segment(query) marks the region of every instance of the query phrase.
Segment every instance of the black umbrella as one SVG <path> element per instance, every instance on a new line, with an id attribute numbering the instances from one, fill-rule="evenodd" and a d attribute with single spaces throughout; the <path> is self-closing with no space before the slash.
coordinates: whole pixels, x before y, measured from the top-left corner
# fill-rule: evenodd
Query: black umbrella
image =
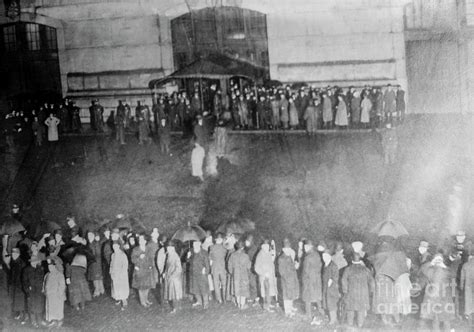
<path id="1" fill-rule="evenodd" d="M 192 225 L 189 221 L 186 226 L 177 230 L 173 236 L 172 239 L 182 241 L 180 242 L 195 241 L 200 241 L 206 237 L 206 233 L 201 227 L 197 225 Z"/>
<path id="2" fill-rule="evenodd" d="M 27 227 L 27 231 L 30 236 L 34 238 L 41 238 L 44 234 L 48 233 L 52 234 L 55 230 L 60 230 L 61 228 L 56 222 L 40 220 L 39 222 L 34 223 L 30 223 Z"/>
<path id="3" fill-rule="evenodd" d="M 20 232 L 25 231 L 25 227 L 18 221 L 12 217 L 10 216 L 6 216 L 3 220 L 1 225 L 0 226 L 0 234 L 5 235 L 12 235 Z"/>

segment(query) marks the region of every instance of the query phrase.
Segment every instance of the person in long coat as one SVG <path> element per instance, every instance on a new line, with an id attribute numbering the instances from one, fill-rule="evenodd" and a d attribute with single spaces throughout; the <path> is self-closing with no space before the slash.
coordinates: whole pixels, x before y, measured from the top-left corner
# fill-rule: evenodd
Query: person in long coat
<path id="1" fill-rule="evenodd" d="M 331 99 L 326 92 L 321 96 L 323 97 L 322 108 L 322 116 L 324 128 L 327 129 L 331 128 L 333 119 L 333 113 L 332 109 L 333 107 Z"/>
<path id="2" fill-rule="evenodd" d="M 272 112 L 272 128 L 275 130 L 279 128 L 280 128 L 280 104 L 278 100 L 277 100 L 275 96 L 271 96 L 270 99 L 270 105 Z"/>
<path id="3" fill-rule="evenodd" d="M 132 249 L 131 260 L 134 267 L 132 283 L 132 287 L 138 290 L 140 302 L 141 305 L 148 308 L 152 303 L 148 300 L 149 290 L 155 287 L 157 283 L 154 283 L 153 270 L 155 260 L 154 259 L 154 255 L 151 250 L 147 249 L 147 243 L 145 235 L 139 235 L 138 242 L 139 245 Z"/>
<path id="4" fill-rule="evenodd" d="M 61 121 L 57 118 L 51 113 L 49 117 L 46 119 L 45 124 L 48 128 L 48 141 L 51 142 L 56 142 L 59 140 L 58 135 L 58 126 L 60 122 Z"/>
<path id="5" fill-rule="evenodd" d="M 14 313 L 14 318 L 17 320 L 21 320 L 26 319 L 25 312 L 26 314 L 26 299 L 24 291 L 22 285 L 22 274 L 26 264 L 20 256 L 20 250 L 17 248 L 13 248 L 11 253 L 12 258 L 10 264 L 10 293 L 12 301 L 12 309 Z"/>
<path id="6" fill-rule="evenodd" d="M 210 292 L 209 288 L 208 275 L 210 271 L 210 267 L 208 254 L 201 249 L 201 244 L 198 240 L 193 243 L 193 252 L 190 259 L 190 279 L 190 293 L 194 295 L 196 299 L 196 303 L 193 303 L 193 307 L 197 306 L 202 305 L 204 309 L 208 309 L 209 295 Z"/>
<path id="7" fill-rule="evenodd" d="M 306 129 L 308 134 L 313 136 L 316 132 L 318 124 L 318 108 L 316 105 L 317 102 L 319 106 L 319 98 L 317 101 L 313 100 L 310 100 L 309 104 L 305 111 L 304 110 L 304 115 L 303 117 L 306 122 Z"/>
<path id="8" fill-rule="evenodd" d="M 87 279 L 93 283 L 94 289 L 93 293 L 93 297 L 97 297 L 105 293 L 103 282 L 102 265 L 102 256 L 100 239 L 96 240 L 96 234 L 93 232 L 87 232 L 87 238 L 88 242 L 87 247 L 94 259 L 89 261 L 87 273 Z"/>
<path id="9" fill-rule="evenodd" d="M 192 176 L 199 178 L 202 181 L 204 181 L 203 172 L 203 164 L 205 156 L 205 151 L 203 147 L 197 142 L 194 143 L 195 146 L 193 150 L 192 149 L 191 160 L 192 172 Z"/>
<path id="10" fill-rule="evenodd" d="M 32 124 L 32 128 L 36 146 L 41 146 L 43 141 L 44 127 L 44 125 L 38 121 L 38 117 L 34 117 L 34 120 Z"/>
<path id="11" fill-rule="evenodd" d="M 371 271 L 363 263 L 359 254 L 354 252 L 352 263 L 343 271 L 341 282 L 341 289 L 346 312 L 347 312 L 347 322 L 349 326 L 353 326 L 355 314 L 357 314 L 357 325 L 360 329 L 363 326 L 367 312 L 370 308 L 370 296 L 375 292 L 375 283 Z"/>
<path id="12" fill-rule="evenodd" d="M 250 282 L 249 278 L 251 266 L 251 262 L 249 257 L 245 251 L 244 252 L 245 247 L 243 241 L 238 241 L 236 244 L 236 251 L 230 255 L 228 262 L 228 271 L 232 276 L 233 288 L 233 295 L 235 296 L 239 309 L 246 309 L 246 299 L 250 297 Z"/>
<path id="13" fill-rule="evenodd" d="M 176 253 L 174 241 L 170 241 L 167 245 L 166 250 L 167 251 L 164 270 L 165 292 L 165 297 L 169 302 L 172 308 L 172 313 L 175 313 L 179 308 L 181 299 L 183 298 L 182 275 L 182 264 L 179 255 Z"/>
<path id="14" fill-rule="evenodd" d="M 30 261 L 30 265 L 26 266 L 23 272 L 22 279 L 23 288 L 25 292 L 27 300 L 27 307 L 31 322 L 34 327 L 39 327 L 38 323 L 42 323 L 42 315 L 44 311 L 44 298 L 43 289 L 44 271 L 40 260 L 38 256 L 33 256 Z"/>
<path id="15" fill-rule="evenodd" d="M 48 259 L 48 269 L 49 271 L 44 278 L 43 291 L 46 299 L 45 304 L 45 320 L 50 323 L 49 327 L 53 324 L 59 327 L 61 326 L 64 318 L 64 303 L 66 300 L 66 287 L 64 275 L 56 266 L 55 260 Z"/>
<path id="16" fill-rule="evenodd" d="M 270 243 L 266 239 L 261 246 L 261 248 L 256 257 L 254 267 L 256 274 L 257 272 L 259 283 L 260 289 L 260 293 L 263 298 L 264 302 L 264 308 L 272 313 L 271 305 L 272 297 L 277 296 L 277 288 L 275 272 L 274 259 L 270 251 Z"/>
<path id="17" fill-rule="evenodd" d="M 162 118 L 158 126 L 158 133 L 160 146 L 160 150 L 162 154 L 169 154 L 170 152 L 171 129 L 171 128 L 166 118 Z"/>
<path id="18" fill-rule="evenodd" d="M 318 309 L 322 309 L 321 305 L 322 295 L 322 281 L 321 274 L 322 266 L 321 259 L 318 252 L 314 251 L 313 242 L 307 239 L 304 245 L 305 256 L 303 257 L 302 272 L 301 278 L 302 282 L 302 299 L 305 304 L 305 311 L 307 316 L 311 319 L 312 315 L 311 308 L 311 303 L 317 303 Z"/>
<path id="19" fill-rule="evenodd" d="M 128 268 L 129 264 L 127 256 L 123 251 L 117 241 L 112 244 L 113 252 L 111 256 L 110 266 L 111 288 L 111 295 L 113 299 L 122 304 L 122 310 L 127 307 L 127 302 L 129 295 L 129 285 Z"/>
<path id="20" fill-rule="evenodd" d="M 443 322 L 444 328 L 446 331 L 450 331 L 451 321 L 455 319 L 455 305 L 453 299 L 454 290 L 450 272 L 448 268 L 444 263 L 444 257 L 440 254 L 436 254 L 426 270 L 426 275 L 428 282 L 421 308 L 420 318 L 432 321 L 432 330 L 439 330 L 440 322 Z"/>
<path id="21" fill-rule="evenodd" d="M 338 95 L 338 99 L 337 110 L 335 120 L 335 125 L 337 126 L 344 127 L 348 125 L 348 115 L 347 108 L 346 104 L 342 95 Z"/>
<path id="22" fill-rule="evenodd" d="M 298 127 L 299 123 L 298 111 L 294 101 L 294 97 L 291 97 L 289 100 L 289 124 L 292 129 L 296 129 Z"/>
<path id="23" fill-rule="evenodd" d="M 468 317 L 472 325 L 474 317 L 474 254 L 472 251 L 469 255 L 468 261 L 462 266 L 460 276 L 460 288 L 463 294 L 464 304 L 464 315 Z"/>
<path id="24" fill-rule="evenodd" d="M 323 308 L 328 311 L 330 320 L 328 325 L 333 325 L 337 323 L 337 308 L 339 300 L 339 270 L 336 264 L 332 261 L 332 257 L 329 253 L 325 252 L 322 255 L 324 264 L 322 273 L 323 297 Z"/>
<path id="25" fill-rule="evenodd" d="M 279 108 L 280 110 L 280 119 L 282 126 L 283 129 L 288 129 L 289 115 L 289 103 L 287 99 L 286 98 L 285 94 L 282 93 L 280 96 Z"/>
<path id="26" fill-rule="evenodd" d="M 361 103 L 360 92 L 358 91 L 354 91 L 354 92 L 351 99 L 350 100 L 351 122 L 354 127 L 358 127 L 360 122 L 361 116 Z"/>
<path id="27" fill-rule="evenodd" d="M 367 128 L 369 123 L 370 123 L 370 116 L 372 108 L 372 103 L 370 99 L 368 94 L 364 94 L 362 102 L 361 101 L 361 106 L 360 121 L 365 128 Z"/>
<path id="28" fill-rule="evenodd" d="M 215 242 L 216 243 L 209 248 L 209 257 L 214 288 L 216 300 L 220 303 L 222 303 L 225 297 L 226 285 L 226 262 L 225 260 L 227 252 L 223 244 L 223 234 L 219 233 L 216 237 Z"/>
<path id="29" fill-rule="evenodd" d="M 88 283 L 86 278 L 87 270 L 87 257 L 82 254 L 76 254 L 73 259 L 71 264 L 66 265 L 66 283 L 68 286 L 68 296 L 70 304 L 77 310 L 84 310 L 86 302 L 87 302 L 92 300 L 90 291 Z"/>
<path id="30" fill-rule="evenodd" d="M 282 251 L 278 258 L 277 263 L 278 271 L 278 275 L 280 279 L 282 294 L 284 306 L 285 315 L 292 318 L 295 314 L 296 310 L 292 302 L 299 297 L 300 288 L 299 290 L 299 284 L 294 258 L 292 255 L 294 253 L 289 242 L 286 238 L 283 245 Z"/>

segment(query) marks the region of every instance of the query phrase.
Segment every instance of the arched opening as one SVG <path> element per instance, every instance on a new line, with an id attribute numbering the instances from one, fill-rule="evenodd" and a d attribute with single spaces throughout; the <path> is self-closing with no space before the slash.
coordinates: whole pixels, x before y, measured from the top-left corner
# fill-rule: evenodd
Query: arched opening
<path id="1" fill-rule="evenodd" d="M 58 53 L 58 45 L 56 29 L 46 25 L 28 22 L 16 22 L 0 25 L 0 74 L 2 78 L 0 85 L 1 97 L 6 99 L 10 102 L 12 107 L 17 107 L 22 101 L 35 100 L 40 101 L 44 100 L 53 101 L 61 98 L 61 83 Z"/>
<path id="2" fill-rule="evenodd" d="M 213 53 L 223 54 L 235 58 L 249 62 L 260 67 L 269 67 L 267 28 L 266 15 L 257 11 L 238 7 L 223 6 L 194 10 L 175 18 L 171 22 L 173 53 L 175 69 L 180 69 L 202 56 L 206 56 Z M 268 76 L 268 69 L 266 75 Z"/>

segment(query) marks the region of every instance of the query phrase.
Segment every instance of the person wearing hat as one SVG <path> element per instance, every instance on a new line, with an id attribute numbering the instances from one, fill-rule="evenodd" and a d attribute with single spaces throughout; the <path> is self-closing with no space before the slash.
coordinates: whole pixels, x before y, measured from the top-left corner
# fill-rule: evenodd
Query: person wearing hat
<path id="1" fill-rule="evenodd" d="M 115 117 L 116 139 L 116 140 L 120 142 L 121 145 L 125 145 L 125 130 L 127 126 L 128 121 L 127 118 L 127 112 L 126 108 L 121 100 L 117 101 L 119 103 L 116 109 Z"/>
<path id="2" fill-rule="evenodd" d="M 328 324 L 331 325 L 335 325 L 337 322 L 337 308 L 339 300 L 339 270 L 336 264 L 332 261 L 332 257 L 329 251 L 325 250 L 322 255 L 323 262 L 322 281 L 323 290 L 322 297 L 322 301 L 323 307 L 328 313 L 330 320 Z"/>
<path id="3" fill-rule="evenodd" d="M 33 327 L 38 328 L 40 323 L 42 323 L 42 315 L 44 311 L 44 301 L 43 288 L 44 272 L 39 255 L 33 255 L 30 260 L 30 264 L 24 268 L 22 275 L 22 281 L 23 289 L 26 295 L 27 303 L 27 307 L 31 323 Z"/>
<path id="4" fill-rule="evenodd" d="M 158 134 L 160 146 L 160 150 L 162 154 L 170 155 L 170 147 L 171 133 L 171 129 L 167 119 L 165 117 L 160 120 L 157 131 L 158 131 Z"/>
<path id="5" fill-rule="evenodd" d="M 245 246 L 244 241 L 240 240 L 235 244 L 236 250 L 229 258 L 227 266 L 228 266 L 228 270 L 232 277 L 231 279 L 232 285 L 233 294 L 237 303 L 237 305 L 241 310 L 247 308 L 246 299 L 250 297 L 250 276 L 251 262 L 249 257 L 245 251 Z"/>
<path id="6" fill-rule="evenodd" d="M 426 272 L 427 282 L 427 289 L 431 291 L 426 291 L 424 297 L 421 307 L 420 319 L 430 320 L 432 323 L 432 330 L 440 330 L 440 324 L 442 322 L 444 330 L 449 331 L 451 328 L 451 321 L 455 319 L 455 305 L 453 301 L 453 295 L 455 291 L 452 287 L 455 286 L 452 281 L 450 272 L 448 268 L 445 264 L 443 255 L 437 252 L 434 256 Z"/>
<path id="7" fill-rule="evenodd" d="M 91 105 L 89 108 L 90 120 L 90 124 L 91 128 L 93 131 L 97 131 L 96 122 L 96 109 L 97 107 L 96 100 L 91 100 Z"/>
<path id="8" fill-rule="evenodd" d="M 223 244 L 224 236 L 221 232 L 216 235 L 215 243 L 209 248 L 209 257 L 212 277 L 214 285 L 215 297 L 218 303 L 223 303 L 223 298 L 225 297 L 226 285 L 226 264 L 225 260 L 227 252 Z"/>
<path id="9" fill-rule="evenodd" d="M 462 293 L 464 312 L 465 317 L 469 320 L 471 327 L 474 325 L 474 252 L 471 248 L 467 262 L 462 266 L 460 274 L 460 289 Z"/>
<path id="10" fill-rule="evenodd" d="M 280 278 L 281 287 L 285 314 L 288 317 L 294 317 L 297 310 L 294 306 L 293 302 L 299 297 L 299 283 L 296 268 L 295 255 L 295 251 L 291 247 L 290 242 L 286 237 L 283 242 L 283 246 L 281 254 L 278 257 L 277 263 L 278 269 L 278 274 Z"/>
<path id="11" fill-rule="evenodd" d="M 387 123 L 384 129 L 380 129 L 376 130 L 380 133 L 381 139 L 381 144 L 383 149 L 384 161 L 384 165 L 391 165 L 395 163 L 396 159 L 397 150 L 398 144 L 398 139 L 397 128 L 393 127 L 391 123 Z"/>
<path id="12" fill-rule="evenodd" d="M 322 264 L 319 253 L 315 249 L 311 240 L 306 240 L 303 247 L 305 253 L 303 258 L 301 278 L 302 286 L 302 299 L 305 304 L 305 311 L 307 318 L 311 320 L 313 316 L 312 313 L 312 303 L 316 303 L 319 310 L 322 310 L 321 302 L 322 298 L 322 280 L 321 276 Z M 318 317 L 314 316 L 312 323 L 316 324 L 322 322 Z"/>
<path id="13" fill-rule="evenodd" d="M 68 290 L 68 298 L 70 303 L 77 311 L 84 310 L 86 302 L 91 301 L 92 299 L 90 291 L 88 282 L 86 278 L 87 268 L 87 258 L 85 255 L 77 253 L 74 257 L 71 264 L 66 265 L 66 269 L 65 274 L 66 278 L 66 282 Z"/>
<path id="14" fill-rule="evenodd" d="M 94 257 L 94 261 L 90 262 L 87 269 L 87 279 L 92 282 L 93 286 L 93 298 L 98 297 L 105 294 L 103 279 L 102 262 L 102 253 L 100 239 L 96 242 L 96 233 L 92 231 L 87 231 L 87 248 L 92 256 Z"/>
<path id="15" fill-rule="evenodd" d="M 329 96 L 330 91 L 327 91 L 322 93 L 322 114 L 323 128 L 326 129 L 331 129 L 332 127 L 333 115 L 333 102 L 330 95 Z"/>
<path id="16" fill-rule="evenodd" d="M 123 310 L 127 307 L 129 294 L 130 291 L 129 286 L 129 275 L 128 270 L 129 264 L 127 256 L 122 249 L 120 244 L 116 241 L 112 243 L 112 248 L 113 252 L 111 256 L 109 273 L 111 278 L 111 297 L 115 300 L 117 305 L 121 304 L 122 305 L 121 309 Z"/>
<path id="17" fill-rule="evenodd" d="M 263 308 L 269 312 L 273 312 L 272 307 L 272 298 L 277 295 L 277 289 L 275 272 L 274 259 L 270 250 L 270 241 L 264 240 L 258 253 L 255 260 L 254 269 L 258 276 L 259 283 L 260 289 L 260 293 L 263 299 Z"/>
<path id="18" fill-rule="evenodd" d="M 131 257 L 131 261 L 134 266 L 132 281 L 132 287 L 138 290 L 140 304 L 146 308 L 152 304 L 148 298 L 150 289 L 157 286 L 154 279 L 153 268 L 155 260 L 154 254 L 147 245 L 147 240 L 146 235 L 140 234 L 138 237 L 138 246 L 135 246 L 132 250 Z"/>
<path id="19" fill-rule="evenodd" d="M 20 256 L 20 248 L 12 248 L 11 252 L 10 271 L 10 292 L 12 303 L 12 308 L 14 315 L 15 320 L 20 320 L 24 322 L 27 319 L 26 314 L 26 299 L 22 283 L 22 274 L 23 270 L 26 266 L 25 262 Z"/>
<path id="20" fill-rule="evenodd" d="M 169 302 L 172 309 L 171 313 L 175 313 L 176 311 L 180 309 L 180 303 L 183 297 L 182 276 L 182 264 L 179 256 L 176 252 L 175 248 L 176 244 L 173 240 L 169 240 L 166 245 L 166 259 L 164 268 L 162 276 L 164 279 L 164 285 L 165 289 L 164 296 Z"/>
<path id="21" fill-rule="evenodd" d="M 57 261 L 53 259 L 47 259 L 48 267 L 48 272 L 44 279 L 43 292 L 45 296 L 45 318 L 49 328 L 54 326 L 61 327 L 64 319 L 64 303 L 66 300 L 66 287 L 64 275 L 61 269 L 58 269 Z"/>
<path id="22" fill-rule="evenodd" d="M 20 208 L 18 204 L 13 204 L 12 206 L 11 215 L 14 219 L 20 222 L 22 221 L 22 217 L 23 217 L 20 211 Z"/>
<path id="23" fill-rule="evenodd" d="M 209 258 L 208 254 L 202 250 L 200 241 L 193 241 L 193 250 L 192 254 L 190 258 L 190 276 L 189 274 L 190 282 L 190 293 L 195 296 L 196 301 L 193 305 L 193 307 L 200 306 L 202 305 L 204 309 L 208 309 L 209 297 L 209 288 L 208 275 L 210 271 Z"/>
<path id="24" fill-rule="evenodd" d="M 199 144 L 197 140 L 194 143 L 194 149 L 192 150 L 191 159 L 192 172 L 192 176 L 199 178 L 202 182 L 204 181 L 203 166 L 203 164 L 205 156 L 205 151 L 204 147 Z"/>
<path id="25" fill-rule="evenodd" d="M 341 280 L 341 291 L 343 295 L 343 301 L 347 315 L 347 324 L 351 327 L 354 323 L 354 318 L 357 317 L 357 326 L 362 329 L 367 312 L 370 308 L 370 300 L 371 296 L 375 291 L 375 282 L 371 272 L 362 261 L 359 253 L 354 252 L 351 264 L 346 268 L 344 269 Z"/>

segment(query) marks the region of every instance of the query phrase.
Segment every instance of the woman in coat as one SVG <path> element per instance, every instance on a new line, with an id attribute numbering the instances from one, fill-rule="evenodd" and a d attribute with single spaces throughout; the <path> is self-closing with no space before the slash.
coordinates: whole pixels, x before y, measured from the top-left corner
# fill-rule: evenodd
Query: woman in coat
<path id="1" fill-rule="evenodd" d="M 361 114 L 360 121 L 363 125 L 366 129 L 367 128 L 369 123 L 370 123 L 370 115 L 372 108 L 372 103 L 369 97 L 368 93 L 363 95 L 363 99 L 361 103 Z"/>
<path id="2" fill-rule="evenodd" d="M 313 136 L 316 132 L 318 124 L 318 107 L 315 105 L 319 105 L 319 99 L 317 100 L 310 100 L 309 104 L 304 113 L 303 117 L 306 122 L 306 129 L 308 134 Z"/>
<path id="3" fill-rule="evenodd" d="M 305 255 L 303 259 L 301 279 L 302 279 L 302 299 L 305 304 L 306 315 L 311 319 L 312 315 L 311 310 L 311 303 L 317 303 L 318 309 L 322 309 L 321 305 L 322 295 L 322 283 L 321 274 L 322 266 L 321 259 L 318 252 L 315 251 L 311 240 L 306 240 L 304 247 Z"/>
<path id="4" fill-rule="evenodd" d="M 342 291 L 345 308 L 347 312 L 347 322 L 349 326 L 353 325 L 355 314 L 357 314 L 357 326 L 362 329 L 367 312 L 370 308 L 370 294 L 374 292 L 375 288 L 375 283 L 371 272 L 363 263 L 359 254 L 358 253 L 354 253 L 352 264 L 345 268 L 341 280 L 341 291 Z"/>
<path id="5" fill-rule="evenodd" d="M 355 91 L 350 101 L 351 117 L 352 121 L 352 125 L 357 128 L 359 125 L 361 118 L 361 100 L 359 91 Z"/>
<path id="6" fill-rule="evenodd" d="M 323 125 L 325 129 L 327 129 L 331 128 L 333 119 L 333 113 L 332 109 L 333 107 L 331 99 L 328 95 L 327 93 L 323 93 L 322 115 L 323 119 Z"/>
<path id="7" fill-rule="evenodd" d="M 289 109 L 289 103 L 287 99 L 286 98 L 285 94 L 282 93 L 280 96 L 279 109 L 280 107 L 280 119 L 283 129 L 288 129 L 289 116 L 289 112 L 288 107 Z"/>
<path id="8" fill-rule="evenodd" d="M 243 241 L 238 241 L 236 245 L 236 250 L 229 258 L 227 265 L 229 273 L 232 275 L 233 288 L 233 295 L 235 296 L 239 309 L 246 309 L 246 299 L 250 297 L 250 282 L 249 278 L 251 266 L 251 262 L 249 257 L 244 250 L 245 247 Z"/>
<path id="9" fill-rule="evenodd" d="M 338 100 L 337 109 L 335 121 L 336 126 L 343 127 L 347 126 L 348 124 L 348 117 L 347 108 L 346 104 L 342 95 L 337 95 Z"/>
<path id="10" fill-rule="evenodd" d="M 48 141 L 51 142 L 57 142 L 58 140 L 58 126 L 60 122 L 61 121 L 52 114 L 54 113 L 50 113 L 49 117 L 46 119 L 45 124 L 48 128 Z"/>
<path id="11" fill-rule="evenodd" d="M 153 254 L 146 246 L 147 242 L 144 234 L 139 235 L 138 242 L 138 246 L 133 249 L 131 256 L 131 260 L 134 266 L 132 285 L 133 288 L 137 289 L 139 294 L 140 304 L 145 307 L 149 307 L 152 303 L 148 300 L 149 290 L 154 287 L 155 287 L 153 273 L 154 259 Z"/>
<path id="12" fill-rule="evenodd" d="M 328 325 L 333 325 L 337 323 L 337 307 L 339 299 L 339 270 L 336 264 L 332 261 L 332 257 L 329 253 L 325 252 L 322 256 L 324 264 L 323 269 L 322 275 L 323 291 L 323 308 L 328 311 L 330 320 Z"/>
<path id="13" fill-rule="evenodd" d="M 117 304 L 122 304 L 122 311 L 127 307 L 127 300 L 129 296 L 129 288 L 128 267 L 129 265 L 127 256 L 122 250 L 118 242 L 114 242 L 112 245 L 113 252 L 111 256 L 110 265 L 111 289 L 111 295 L 114 300 L 117 301 Z"/>
<path id="14" fill-rule="evenodd" d="M 27 307 L 31 322 L 34 327 L 39 327 L 38 323 L 42 321 L 42 316 L 44 309 L 43 281 L 44 279 L 44 271 L 41 265 L 41 262 L 38 256 L 33 256 L 30 261 L 30 265 L 29 265 L 24 269 L 22 278 L 23 288 L 25 292 L 27 300 Z"/>
<path id="15" fill-rule="evenodd" d="M 165 297 L 169 302 L 172 308 L 172 313 L 175 313 L 177 309 L 179 309 L 180 300 L 183 298 L 182 275 L 182 266 L 180 258 L 175 249 L 175 243 L 171 240 L 167 245 L 167 256 L 165 262 L 164 274 L 165 288 Z"/>
<path id="16" fill-rule="evenodd" d="M 298 111 L 294 101 L 294 97 L 290 97 L 289 102 L 289 122 L 291 129 L 295 129 L 297 128 L 299 124 Z"/>
<path id="17" fill-rule="evenodd" d="M 294 252 L 291 248 L 289 241 L 285 239 L 282 250 L 282 252 L 278 258 L 277 262 L 278 270 L 278 274 L 280 278 L 284 307 L 285 315 L 289 317 L 293 317 L 295 315 L 296 309 L 293 304 L 293 301 L 299 297 L 299 284 L 294 258 L 293 256 Z"/>
<path id="18" fill-rule="evenodd" d="M 93 297 L 97 297 L 105 293 L 103 282 L 102 267 L 102 256 L 100 239 L 99 235 L 89 231 L 87 234 L 87 240 L 88 242 L 87 247 L 90 252 L 94 258 L 94 261 L 89 262 L 87 274 L 87 279 L 93 283 L 94 289 L 93 293 Z M 96 236 L 99 238 L 96 240 Z"/>
<path id="19" fill-rule="evenodd" d="M 66 266 L 66 283 L 68 286 L 69 303 L 77 310 L 84 310 L 86 301 L 91 301 L 91 295 L 88 283 L 86 278 L 87 268 L 87 259 L 85 255 L 80 254 L 76 254 L 71 264 Z"/>
<path id="20" fill-rule="evenodd" d="M 272 313 L 271 304 L 272 297 L 277 296 L 277 289 L 275 272 L 275 268 L 274 264 L 273 257 L 270 251 L 270 245 L 268 240 L 265 240 L 261 247 L 261 248 L 256 257 L 255 262 L 254 269 L 258 276 L 260 288 L 260 293 L 264 300 L 264 308 Z"/>
<path id="21" fill-rule="evenodd" d="M 50 326 L 62 326 L 64 315 L 64 303 L 66 299 L 66 286 L 64 276 L 64 274 L 56 267 L 55 260 L 48 259 L 48 269 L 49 271 L 44 278 L 43 291 L 46 298 L 45 307 L 45 317 L 47 322 L 49 322 Z"/>

